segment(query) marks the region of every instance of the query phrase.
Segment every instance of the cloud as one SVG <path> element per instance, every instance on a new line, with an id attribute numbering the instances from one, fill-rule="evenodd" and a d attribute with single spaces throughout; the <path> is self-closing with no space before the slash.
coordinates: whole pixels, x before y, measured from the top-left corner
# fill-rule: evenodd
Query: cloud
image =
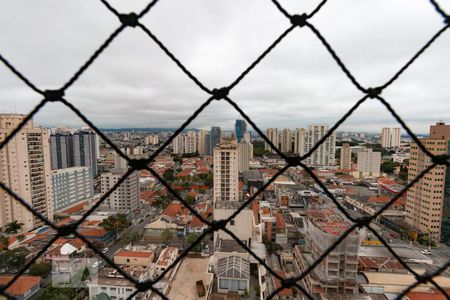
<path id="1" fill-rule="evenodd" d="M 177 127 L 208 98 L 145 33 L 135 28 L 126 28 L 67 92 L 67 98 L 100 127 Z M 141 20 L 195 76 L 210 89 L 228 85 L 256 59 L 291 24 L 270 1 L 247 0 L 234 3 L 216 0 L 162 0 Z M 296 28 L 231 91 L 230 96 L 260 127 L 302 127 L 315 123 L 333 124 L 363 95 L 352 84 L 313 33 L 307 28 Z M 0 5 L 0 53 L 40 88 L 57 88 L 66 82 L 119 25 L 118 20 L 98 1 L 85 0 L 73 2 L 52 0 L 32 1 L 3 1 Z M 363 87 L 381 85 L 391 77 L 444 25 L 441 18 L 427 1 L 394 1 L 343 0 L 328 2 L 311 20 Z M 448 83 L 450 59 L 448 52 L 450 41 L 449 33 L 445 32 L 383 95 L 416 132 L 426 132 L 429 125 L 440 119 L 448 119 L 450 87 Z M 3 65 L 0 69 L 0 111 L 27 113 L 40 100 L 40 96 L 33 93 Z M 340 129 L 379 131 L 382 126 L 396 124 L 385 108 L 371 102 L 362 106 Z M 214 102 L 191 126 L 205 128 L 214 125 L 231 126 L 239 115 L 225 102 Z M 81 122 L 61 105 L 51 104 L 36 116 L 35 122 L 47 126 L 59 125 L 82 126 Z M 290 13 L 311 12 L 319 1 L 281 1 Z M 148 1 L 110 1 L 121 12 L 140 11 Z"/>

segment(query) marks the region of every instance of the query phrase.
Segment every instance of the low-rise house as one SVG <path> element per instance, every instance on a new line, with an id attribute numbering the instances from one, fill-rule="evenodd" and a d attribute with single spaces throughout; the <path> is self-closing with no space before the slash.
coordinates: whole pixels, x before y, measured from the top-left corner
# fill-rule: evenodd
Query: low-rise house
<path id="1" fill-rule="evenodd" d="M 174 247 L 167 247 L 162 250 L 158 259 L 155 265 L 155 271 L 157 276 L 158 276 L 168 268 L 174 262 L 178 255 L 178 248 Z"/>
<path id="2" fill-rule="evenodd" d="M 40 287 L 41 277 L 34 276 L 23 275 L 16 279 L 16 280 L 10 287 L 6 289 L 6 293 L 14 297 L 19 300 L 24 300 L 29 299 L 38 291 Z M 5 285 L 9 283 L 13 279 L 14 275 L 0 275 L 0 285 Z"/>
<path id="3" fill-rule="evenodd" d="M 152 263 L 155 255 L 153 251 L 136 251 L 123 249 L 119 249 L 114 255 L 113 259 L 115 264 L 130 266 L 137 266 L 146 267 Z"/>

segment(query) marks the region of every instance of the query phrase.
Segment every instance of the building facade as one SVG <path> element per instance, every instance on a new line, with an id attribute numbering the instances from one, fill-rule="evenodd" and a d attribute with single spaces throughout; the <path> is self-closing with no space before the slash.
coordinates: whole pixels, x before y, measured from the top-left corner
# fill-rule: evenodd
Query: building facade
<path id="1" fill-rule="evenodd" d="M 393 148 L 400 147 L 401 137 L 401 131 L 399 127 L 394 128 L 390 128 L 386 127 L 382 128 L 381 137 L 381 141 L 380 141 L 383 148 Z"/>
<path id="2" fill-rule="evenodd" d="M 381 158 L 381 152 L 375 152 L 369 148 L 367 149 L 363 149 L 357 152 L 357 172 L 359 172 L 359 176 L 356 177 L 372 176 L 376 177 L 380 176 Z"/>
<path id="3" fill-rule="evenodd" d="M 299 155 L 300 156 L 304 155 L 305 145 L 305 129 L 301 128 L 296 128 L 295 132 L 294 133 L 294 147 L 293 152 Z"/>
<path id="4" fill-rule="evenodd" d="M 93 176 L 89 167 L 73 167 L 71 168 L 52 170 L 52 187 L 54 211 L 57 212 L 65 209 L 77 204 L 94 196 Z"/>
<path id="5" fill-rule="evenodd" d="M 37 212 L 48 219 L 53 220 L 53 203 L 51 187 L 51 164 L 49 144 L 49 137 L 47 130 L 33 126 L 33 120 L 30 120 L 8 143 L 0 152 L 0 181 L 2 182 L 23 199 Z M 22 231 L 28 231 L 44 224 L 43 222 L 32 214 L 4 191 L 0 189 L 0 228 L 11 222 L 16 221 L 23 224 Z M 15 114 L 0 114 L 0 141 L 4 140 L 10 133 L 27 116 Z"/>
<path id="6" fill-rule="evenodd" d="M 209 155 L 213 155 L 214 151 L 214 148 L 221 143 L 222 132 L 220 127 L 213 127 L 215 126 L 211 127 L 210 136 L 210 140 L 209 147 L 210 151 Z"/>
<path id="7" fill-rule="evenodd" d="M 239 166 L 239 172 L 249 171 L 249 161 L 253 159 L 253 145 L 244 141 L 243 141 L 238 144 L 238 152 L 239 156 L 238 160 Z"/>
<path id="8" fill-rule="evenodd" d="M 446 166 L 438 165 L 432 169 L 421 179 L 409 189 L 407 194 L 406 215 L 406 222 L 412 227 L 417 229 L 419 233 L 430 234 L 433 240 L 440 240 L 446 243 L 450 243 L 450 171 Z M 430 127 L 430 134 L 428 138 L 419 139 L 429 152 L 435 155 L 448 155 L 450 152 L 449 148 L 450 138 L 450 125 L 440 122 Z M 416 143 L 412 142 L 411 147 L 409 168 L 408 169 L 408 180 L 411 181 L 415 178 L 432 163 L 430 158 L 420 149 Z"/>
<path id="9" fill-rule="evenodd" d="M 349 143 L 343 143 L 340 154 L 340 168 L 344 170 L 350 170 L 352 167 L 352 158 L 351 156 L 352 152 Z"/>
<path id="10" fill-rule="evenodd" d="M 247 131 L 247 125 L 245 121 L 246 120 L 241 120 L 239 119 L 235 121 L 235 136 L 237 140 L 238 144 L 239 143 L 244 139 L 244 135 Z"/>
<path id="11" fill-rule="evenodd" d="M 275 147 L 279 148 L 279 142 L 278 129 L 276 128 L 268 128 L 266 131 L 266 135 L 267 137 L 272 143 Z M 267 143 L 265 143 L 265 150 L 274 153 L 276 153 L 274 149 Z"/>
<path id="12" fill-rule="evenodd" d="M 332 133 L 306 160 L 307 165 L 314 167 L 329 167 L 335 165 L 335 133 Z M 328 125 L 309 125 L 306 132 L 305 147 L 305 154 L 309 151 L 326 135 L 329 129 Z"/>
<path id="13" fill-rule="evenodd" d="M 111 193 L 109 197 L 104 202 L 111 208 L 123 212 L 127 212 L 133 211 L 137 209 L 139 204 L 139 172 L 133 172 L 121 183 L 115 191 Z M 111 189 L 127 171 L 126 169 L 114 169 L 109 172 L 101 174 L 101 192 L 105 193 Z"/>
<path id="14" fill-rule="evenodd" d="M 292 134 L 291 130 L 286 128 L 281 132 L 280 141 L 280 148 L 281 152 L 285 153 L 289 153 L 292 152 Z"/>
<path id="15" fill-rule="evenodd" d="M 239 199 L 238 184 L 238 172 L 239 164 L 238 159 L 239 155 L 236 140 L 232 139 L 224 139 L 220 145 L 215 147 L 213 157 L 214 163 L 213 172 L 213 188 L 214 202 L 221 202 L 238 201 Z"/>

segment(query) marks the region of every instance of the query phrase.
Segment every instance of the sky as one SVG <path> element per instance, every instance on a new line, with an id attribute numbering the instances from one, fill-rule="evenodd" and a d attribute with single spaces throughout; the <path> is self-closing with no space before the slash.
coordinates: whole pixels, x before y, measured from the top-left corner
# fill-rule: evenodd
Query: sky
<path id="1" fill-rule="evenodd" d="M 127 127 L 178 127 L 208 98 L 141 29 L 127 27 L 66 92 L 66 98 L 100 128 Z M 290 26 L 290 22 L 276 8 L 270 0 L 161 0 L 141 20 L 204 85 L 211 89 L 229 85 L 282 33 Z M 363 94 L 353 86 L 320 42 L 307 27 L 295 29 L 228 94 L 260 127 L 296 128 L 314 124 L 334 124 Z M 117 18 L 98 1 L 90 0 L 67 1 L 53 0 L 27 1 L 0 1 L 0 53 L 40 89 L 55 89 L 61 87 L 120 24 Z M 324 36 L 350 71 L 364 87 L 384 85 L 445 23 L 428 2 L 423 0 L 329 0 L 310 21 Z M 450 122 L 450 30 L 447 30 L 398 80 L 381 94 L 416 133 L 427 133 L 430 125 L 439 120 Z M 41 100 L 41 96 L 30 89 L 0 63 L 0 113 L 27 113 Z M 363 104 L 338 130 L 379 132 L 381 127 L 398 125 L 387 110 L 375 99 Z M 240 115 L 225 101 L 213 101 L 189 127 L 202 129 L 218 125 L 230 129 Z M 81 127 L 85 124 L 60 103 L 49 103 L 35 116 L 35 123 L 44 126 L 60 126 Z M 319 1 L 279 1 L 291 15 L 312 11 Z M 139 12 L 149 1 L 118 1 L 109 1 L 120 13 Z M 449 13 L 450 0 L 439 0 L 441 6 Z"/>

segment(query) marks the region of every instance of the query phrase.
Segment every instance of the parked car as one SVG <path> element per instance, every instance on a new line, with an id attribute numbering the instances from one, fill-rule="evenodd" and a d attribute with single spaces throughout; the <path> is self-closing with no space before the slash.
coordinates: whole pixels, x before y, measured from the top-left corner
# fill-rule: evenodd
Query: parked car
<path id="1" fill-rule="evenodd" d="M 99 267 L 102 263 L 102 261 L 97 261 L 91 266 L 94 268 L 95 268 Z"/>
<path id="2" fill-rule="evenodd" d="M 433 253 L 432 252 L 426 249 L 425 250 L 421 250 L 420 252 L 425 255 L 429 255 Z"/>
<path id="3" fill-rule="evenodd" d="M 109 247 L 108 249 L 107 247 L 103 249 L 102 252 L 103 253 L 107 253 L 109 251 Z"/>

